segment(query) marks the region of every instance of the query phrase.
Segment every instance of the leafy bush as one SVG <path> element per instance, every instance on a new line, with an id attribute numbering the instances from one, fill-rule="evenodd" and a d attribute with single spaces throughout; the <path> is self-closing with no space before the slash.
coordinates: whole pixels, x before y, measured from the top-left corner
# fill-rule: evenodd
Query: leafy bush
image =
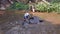
<path id="1" fill-rule="evenodd" d="M 40 3 L 39 3 L 35 6 L 36 8 L 36 10 L 42 11 L 46 11 L 48 9 L 46 9 L 48 5 L 42 2 Z"/>
<path id="2" fill-rule="evenodd" d="M 52 3 L 59 3 L 60 1 L 60 0 L 52 0 L 51 4 Z"/>
<path id="3" fill-rule="evenodd" d="M 38 3 L 35 7 L 37 8 L 35 9 L 41 11 L 46 12 L 50 12 L 54 10 L 54 8 L 51 4 L 51 6 L 43 2 L 40 2 L 42 3 Z"/>
<path id="4" fill-rule="evenodd" d="M 48 5 L 42 2 L 43 3 L 40 3 L 36 4 L 35 8 L 36 6 L 36 10 L 42 11 L 47 12 L 45 11 L 49 12 L 53 12 L 54 11 L 60 13 L 60 4 L 58 3 L 54 3 L 50 5 Z"/>
<path id="5" fill-rule="evenodd" d="M 55 10 L 55 12 L 60 13 L 60 0 L 52 0 L 51 4 L 54 6 Z"/>
<path id="6" fill-rule="evenodd" d="M 55 13 L 56 12 L 60 12 L 60 4 L 58 3 L 53 3 L 52 5 L 54 8 Z"/>
<path id="7" fill-rule="evenodd" d="M 28 5 L 26 4 L 15 2 L 14 1 L 14 5 L 13 3 L 9 8 L 8 6 L 8 10 L 27 10 L 28 9 Z"/>

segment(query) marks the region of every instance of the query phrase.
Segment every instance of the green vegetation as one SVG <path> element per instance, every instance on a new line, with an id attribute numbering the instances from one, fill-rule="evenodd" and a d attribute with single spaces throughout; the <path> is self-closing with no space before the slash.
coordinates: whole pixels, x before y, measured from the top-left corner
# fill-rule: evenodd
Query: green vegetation
<path id="1" fill-rule="evenodd" d="M 45 2 L 41 2 L 37 4 L 36 4 L 35 8 L 36 6 L 36 10 L 38 10 L 42 12 L 42 11 L 45 12 L 54 12 L 52 11 L 59 13 L 60 13 L 60 4 L 58 3 L 50 3 L 50 5 L 43 3 Z"/>
<path id="2" fill-rule="evenodd" d="M 28 5 L 26 4 L 21 3 L 17 2 L 13 2 L 15 3 L 13 4 L 9 7 L 8 6 L 8 10 L 27 10 L 28 9 Z"/>
<path id="3" fill-rule="evenodd" d="M 43 11 L 41 12 L 47 11 L 48 7 L 47 9 L 48 5 L 42 2 L 41 2 L 35 5 L 36 9 L 36 10 Z"/>
<path id="4" fill-rule="evenodd" d="M 59 3 L 60 1 L 60 0 L 52 0 L 51 4 L 52 3 Z"/>
<path id="5" fill-rule="evenodd" d="M 53 1 L 49 3 L 51 4 L 49 5 L 43 2 L 39 2 L 38 4 L 35 4 L 35 9 L 40 11 L 41 12 L 49 12 L 47 13 L 51 12 L 55 12 L 60 13 L 60 0 L 51 0 Z M 26 4 L 19 2 L 14 2 L 10 7 L 9 6 L 7 10 L 28 10 L 29 7 L 28 4 Z"/>

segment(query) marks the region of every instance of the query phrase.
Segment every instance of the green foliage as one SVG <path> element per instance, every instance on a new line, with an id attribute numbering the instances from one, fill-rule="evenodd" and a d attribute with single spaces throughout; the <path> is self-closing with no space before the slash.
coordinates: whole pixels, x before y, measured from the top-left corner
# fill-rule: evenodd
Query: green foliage
<path id="1" fill-rule="evenodd" d="M 42 11 L 46 11 L 47 9 L 47 7 L 48 5 L 42 2 L 40 3 L 39 3 L 35 6 L 36 8 L 36 10 Z"/>
<path id="2" fill-rule="evenodd" d="M 60 0 L 52 0 L 51 4 L 52 3 L 59 3 L 60 1 Z"/>
<path id="3" fill-rule="evenodd" d="M 8 6 L 8 10 L 27 10 L 28 9 L 28 5 L 22 3 L 14 2 L 14 4 L 12 4 L 9 8 Z"/>
<path id="4" fill-rule="evenodd" d="M 43 3 L 40 3 L 36 4 L 35 8 L 36 6 L 36 10 L 47 12 L 53 12 L 54 11 L 60 13 L 60 3 L 54 3 L 50 5 L 48 5 L 42 2 Z"/>
<path id="5" fill-rule="evenodd" d="M 36 11 L 37 10 L 45 12 L 49 12 L 52 11 L 53 8 L 51 8 L 53 7 L 49 5 L 44 3 L 45 2 L 40 2 L 42 3 L 38 3 L 35 7 L 36 7 Z"/>
<path id="6" fill-rule="evenodd" d="M 60 0 L 52 0 L 51 4 L 53 5 L 55 10 L 54 11 L 58 13 L 60 13 Z"/>
<path id="7" fill-rule="evenodd" d="M 60 4 L 58 3 L 53 3 L 52 6 L 54 7 L 54 11 L 60 13 Z"/>

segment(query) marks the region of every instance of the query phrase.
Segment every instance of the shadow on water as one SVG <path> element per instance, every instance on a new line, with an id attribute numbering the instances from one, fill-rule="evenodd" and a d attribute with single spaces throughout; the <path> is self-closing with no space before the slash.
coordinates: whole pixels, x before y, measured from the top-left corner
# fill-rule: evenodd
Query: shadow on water
<path id="1" fill-rule="evenodd" d="M 21 23 L 24 21 L 20 19 L 22 18 L 20 18 L 21 16 L 17 14 L 18 15 L 7 18 L 7 20 L 3 22 L 0 22 L 1 23 L 0 26 L 0 34 L 60 34 L 60 24 L 55 25 L 57 24 L 53 24 L 50 22 L 44 20 L 39 22 L 41 23 L 37 24 L 29 24 L 27 27 L 29 28 L 22 28 Z M 36 19 L 36 21 L 37 21 L 37 20 Z"/>

